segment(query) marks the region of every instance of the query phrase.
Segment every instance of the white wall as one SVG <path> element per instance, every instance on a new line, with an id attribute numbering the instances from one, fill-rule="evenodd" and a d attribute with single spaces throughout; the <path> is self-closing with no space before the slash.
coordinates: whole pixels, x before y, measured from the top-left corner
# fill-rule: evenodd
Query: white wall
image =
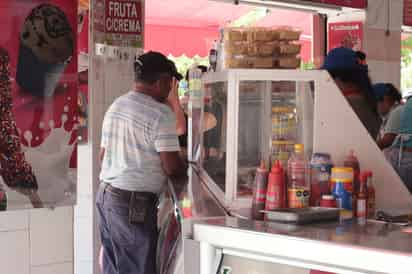
<path id="1" fill-rule="evenodd" d="M 132 89 L 133 81 L 133 62 L 136 49 L 130 48 L 120 49 L 122 53 L 127 52 L 130 57 L 128 60 L 121 60 L 118 58 L 110 55 L 111 49 L 107 49 L 108 55 L 98 56 L 90 51 L 89 96 L 89 143 L 78 146 L 78 203 L 75 209 L 74 216 L 74 242 L 75 274 L 99 274 L 98 259 L 100 244 L 95 211 L 95 195 L 98 189 L 100 168 L 98 156 L 100 148 L 101 128 L 105 112 L 110 105 L 116 98 Z M 94 45 L 89 46 L 92 49 Z"/>
<path id="2" fill-rule="evenodd" d="M 46 209 L 39 209 L 4 212 L 0 213 L 0 264 L 1 268 L 0 272 L 6 274 L 73 274 L 73 207 L 62 207 L 54 210 Z"/>
<path id="3" fill-rule="evenodd" d="M 92 167 L 91 146 L 86 144 L 78 146 L 78 175 L 77 204 L 74 210 L 74 273 L 79 274 L 93 274 L 93 261 L 94 257 L 93 238 L 93 191 L 91 167 Z"/>

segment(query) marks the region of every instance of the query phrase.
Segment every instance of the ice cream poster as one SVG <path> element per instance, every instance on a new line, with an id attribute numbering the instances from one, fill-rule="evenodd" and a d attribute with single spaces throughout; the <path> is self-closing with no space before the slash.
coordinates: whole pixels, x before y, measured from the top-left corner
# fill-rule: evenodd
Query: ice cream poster
<path id="1" fill-rule="evenodd" d="M 78 84 L 77 47 L 76 43 L 78 18 L 77 1 L 59 0 L 15 0 L 13 1 L 1 1 L 0 6 L 1 15 L 0 20 L 0 121 L 1 125 L 0 136 L 0 209 L 5 210 L 39 207 L 52 207 L 75 204 L 77 176 L 76 167 L 76 147 L 78 120 Z"/>
<path id="2" fill-rule="evenodd" d="M 337 23 L 330 23 L 328 27 L 328 49 L 331 50 L 338 47 L 344 47 L 352 49 L 356 51 L 362 50 L 363 46 L 363 22 L 339 22 Z"/>

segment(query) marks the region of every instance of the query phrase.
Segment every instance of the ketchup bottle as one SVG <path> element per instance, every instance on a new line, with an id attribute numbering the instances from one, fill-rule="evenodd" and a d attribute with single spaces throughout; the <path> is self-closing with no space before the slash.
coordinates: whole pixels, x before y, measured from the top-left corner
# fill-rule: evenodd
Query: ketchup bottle
<path id="1" fill-rule="evenodd" d="M 276 209 L 285 208 L 285 172 L 279 160 L 277 160 L 274 164 L 269 175 L 268 186 L 267 190 L 265 210 L 268 211 Z"/>

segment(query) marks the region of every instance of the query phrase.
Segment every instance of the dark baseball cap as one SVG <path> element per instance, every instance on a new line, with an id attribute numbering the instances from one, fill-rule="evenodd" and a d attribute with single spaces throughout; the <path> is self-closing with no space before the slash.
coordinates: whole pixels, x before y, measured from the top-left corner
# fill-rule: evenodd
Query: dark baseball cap
<path id="1" fill-rule="evenodd" d="M 144 54 L 143 54 L 136 58 L 134 65 L 135 75 L 136 73 L 136 78 L 145 79 L 157 79 L 157 77 L 164 73 L 167 73 L 174 77 L 179 81 L 184 77 L 178 72 L 174 62 L 169 59 L 164 55 L 158 52 L 150 51 Z"/>
<path id="2" fill-rule="evenodd" d="M 351 49 L 342 47 L 332 49 L 328 54 L 325 59 L 322 69 L 329 70 L 348 70 L 359 69 L 361 66 L 359 62 L 359 60 L 356 54 L 356 52 Z"/>

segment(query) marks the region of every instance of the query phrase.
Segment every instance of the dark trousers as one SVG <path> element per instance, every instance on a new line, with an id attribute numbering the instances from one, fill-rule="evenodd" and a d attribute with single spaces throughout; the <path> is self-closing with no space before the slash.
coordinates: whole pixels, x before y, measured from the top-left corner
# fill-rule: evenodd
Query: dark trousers
<path id="1" fill-rule="evenodd" d="M 129 208 L 130 202 L 126 200 L 115 192 L 111 191 L 108 185 L 102 183 L 98 192 L 96 202 L 101 240 L 103 248 L 103 274 L 156 274 L 156 249 L 158 233 L 157 226 L 157 203 L 152 203 L 147 209 L 147 213 L 144 222 L 135 224 L 129 223 Z"/>

